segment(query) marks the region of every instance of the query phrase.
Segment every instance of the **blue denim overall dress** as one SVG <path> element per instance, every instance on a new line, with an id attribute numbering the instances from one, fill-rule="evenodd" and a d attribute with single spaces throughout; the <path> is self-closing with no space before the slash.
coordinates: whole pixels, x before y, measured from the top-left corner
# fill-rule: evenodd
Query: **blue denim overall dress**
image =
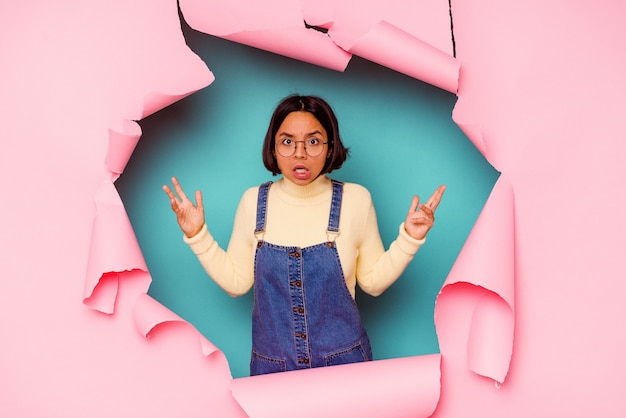
<path id="1" fill-rule="evenodd" d="M 305 248 L 275 245 L 264 241 L 268 191 L 271 181 L 259 187 L 255 236 L 258 240 L 254 267 L 254 303 L 252 321 L 252 352 L 250 370 L 251 375 L 255 375 L 325 366 L 366 361 L 372 360 L 370 341 L 360 318 L 357 306 L 347 287 L 334 239 L 339 235 L 339 219 L 343 190 L 343 183 L 332 180 L 332 199 L 327 231 L 328 241 Z"/>

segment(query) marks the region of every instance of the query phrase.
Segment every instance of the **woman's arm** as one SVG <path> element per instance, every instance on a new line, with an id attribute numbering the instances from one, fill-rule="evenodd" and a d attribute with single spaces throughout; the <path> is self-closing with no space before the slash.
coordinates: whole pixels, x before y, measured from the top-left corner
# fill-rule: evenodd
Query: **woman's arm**
<path id="1" fill-rule="evenodd" d="M 248 190 L 241 199 L 236 213 L 232 232 L 227 251 L 223 250 L 212 236 L 205 225 L 197 236 L 190 238 L 184 236 L 184 241 L 188 243 L 209 276 L 224 290 L 233 297 L 240 296 L 248 292 L 254 282 L 254 254 L 256 247 L 256 242 L 253 234 L 254 228 L 254 216 L 256 212 L 256 199 L 253 195 L 253 190 Z"/>
<path id="2" fill-rule="evenodd" d="M 446 186 L 440 186 L 424 205 L 419 205 L 419 197 L 414 196 L 409 211 L 405 220 L 400 226 L 398 236 L 391 244 L 389 249 L 385 251 L 380 236 L 374 207 L 370 199 L 368 212 L 363 229 L 362 239 L 358 249 L 356 272 L 357 282 L 363 291 L 374 296 L 380 295 L 400 277 L 426 239 L 426 235 L 433 225 L 434 221 L 434 212 L 440 201 Z"/>
<path id="3" fill-rule="evenodd" d="M 228 251 L 224 251 L 210 233 L 204 219 L 204 211 L 201 192 L 196 191 L 196 205 L 188 199 L 176 178 L 171 178 L 178 197 L 172 191 L 167 185 L 163 187 L 170 200 L 172 209 L 177 216 L 177 220 L 181 229 L 184 233 L 183 239 L 197 256 L 201 264 L 209 276 L 223 289 L 231 296 L 239 296 L 245 294 L 251 287 L 253 283 L 253 264 L 254 242 L 251 232 L 255 227 L 250 225 L 250 218 L 248 204 L 251 191 L 247 192 L 241 200 L 237 211 L 229 245 Z"/>

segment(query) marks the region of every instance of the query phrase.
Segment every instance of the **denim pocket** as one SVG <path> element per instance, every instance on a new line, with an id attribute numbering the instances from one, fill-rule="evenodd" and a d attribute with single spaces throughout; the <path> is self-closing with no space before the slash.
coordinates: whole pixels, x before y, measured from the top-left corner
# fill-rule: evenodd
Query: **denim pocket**
<path id="1" fill-rule="evenodd" d="M 286 371 L 286 361 L 283 359 L 279 359 L 266 356 L 260 354 L 253 351 L 252 354 L 250 366 L 250 376 L 282 372 Z"/>
<path id="2" fill-rule="evenodd" d="M 340 350 L 329 354 L 325 356 L 325 360 L 326 366 L 330 366 L 337 365 L 355 363 L 362 362 L 371 360 L 371 355 L 368 350 L 365 349 L 361 343 L 359 343 L 349 348 Z"/>

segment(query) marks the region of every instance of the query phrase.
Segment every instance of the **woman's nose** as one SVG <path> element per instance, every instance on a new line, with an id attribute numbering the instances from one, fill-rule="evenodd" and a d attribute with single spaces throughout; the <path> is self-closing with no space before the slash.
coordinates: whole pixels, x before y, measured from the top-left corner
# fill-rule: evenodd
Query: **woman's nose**
<path id="1" fill-rule="evenodd" d="M 306 155 L 305 143 L 302 141 L 297 141 L 295 145 L 295 147 L 296 147 L 294 156 L 298 158 L 305 158 L 307 154 Z"/>

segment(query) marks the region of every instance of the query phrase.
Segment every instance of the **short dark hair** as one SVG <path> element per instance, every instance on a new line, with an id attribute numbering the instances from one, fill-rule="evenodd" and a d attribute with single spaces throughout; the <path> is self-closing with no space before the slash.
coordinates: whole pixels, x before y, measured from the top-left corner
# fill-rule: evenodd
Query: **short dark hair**
<path id="1" fill-rule="evenodd" d="M 274 153 L 275 145 L 275 137 L 279 128 L 287 116 L 291 113 L 297 111 L 303 111 L 311 113 L 320 123 L 326 131 L 329 143 L 330 157 L 326 159 L 326 162 L 321 174 L 329 173 L 336 169 L 339 169 L 347 158 L 349 150 L 343 145 L 340 138 L 338 122 L 334 112 L 329 104 L 322 98 L 315 96 L 310 96 L 290 95 L 283 99 L 277 106 L 272 115 L 264 141 L 262 155 L 264 165 L 274 176 L 280 173 Z"/>

